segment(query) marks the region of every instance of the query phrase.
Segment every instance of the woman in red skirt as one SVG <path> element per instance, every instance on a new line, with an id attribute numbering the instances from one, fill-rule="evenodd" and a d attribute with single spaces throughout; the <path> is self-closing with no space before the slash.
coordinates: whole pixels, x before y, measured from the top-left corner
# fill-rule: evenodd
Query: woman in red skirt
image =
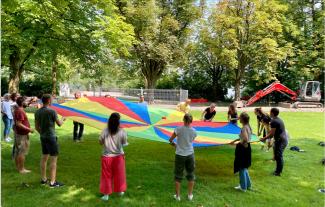
<path id="1" fill-rule="evenodd" d="M 120 196 L 124 195 L 124 193 L 127 187 L 126 181 L 125 160 L 123 146 L 127 145 L 127 134 L 120 126 L 120 115 L 117 113 L 112 113 L 108 121 L 108 126 L 103 130 L 99 139 L 99 143 L 103 146 L 103 153 L 101 159 L 101 172 L 100 187 L 100 191 L 103 195 L 101 200 L 109 200 L 109 195 L 114 192 L 119 193 Z"/>

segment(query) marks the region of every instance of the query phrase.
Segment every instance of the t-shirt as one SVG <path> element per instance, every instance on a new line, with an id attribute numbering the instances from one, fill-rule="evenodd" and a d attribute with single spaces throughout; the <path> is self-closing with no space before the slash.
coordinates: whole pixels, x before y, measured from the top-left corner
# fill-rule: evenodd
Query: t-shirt
<path id="1" fill-rule="evenodd" d="M 240 135 L 239 133 L 240 141 L 241 142 L 243 142 L 243 133 L 244 133 L 246 132 L 248 136 L 248 138 L 247 142 L 250 142 L 251 141 L 251 137 L 252 131 L 250 125 L 244 125 L 241 130 Z"/>
<path id="2" fill-rule="evenodd" d="M 42 107 L 35 112 L 35 121 L 37 121 L 40 127 L 40 134 L 41 138 L 56 138 L 55 127 L 56 119 L 57 121 L 58 117 L 56 111 L 50 108 L 46 107 Z"/>
<path id="3" fill-rule="evenodd" d="M 14 112 L 14 124 L 15 122 L 14 129 L 16 134 L 23 135 L 27 135 L 29 132 L 29 130 L 22 128 L 18 126 L 17 127 L 17 122 L 19 121 L 25 126 L 29 128 L 30 128 L 30 124 L 28 120 L 27 116 L 24 110 L 20 108 L 17 108 Z"/>
<path id="4" fill-rule="evenodd" d="M 11 104 L 9 101 L 3 101 L 1 104 L 1 112 L 5 114 L 9 119 L 13 119 Z"/>
<path id="5" fill-rule="evenodd" d="M 120 128 L 116 134 L 112 136 L 110 134 L 108 128 L 105 128 L 102 132 L 99 139 L 103 144 L 103 156 L 112 157 L 125 154 L 124 153 L 123 148 L 123 146 L 128 144 L 127 141 L 127 134 L 124 129 L 122 129 Z"/>
<path id="6" fill-rule="evenodd" d="M 186 156 L 190 155 L 194 153 L 194 151 L 192 143 L 196 137 L 197 135 L 196 131 L 192 127 L 182 126 L 175 129 L 175 133 L 177 137 L 176 152 L 177 155 Z"/>
<path id="7" fill-rule="evenodd" d="M 185 113 L 189 113 L 190 109 L 190 105 L 188 104 L 185 103 L 187 102 L 182 102 L 177 105 L 178 110 L 179 110 Z"/>
<path id="8" fill-rule="evenodd" d="M 209 107 L 205 109 L 205 113 L 206 112 L 204 116 L 205 120 L 209 120 L 215 116 L 216 112 L 214 109 L 211 113 L 210 108 L 211 107 Z"/>
<path id="9" fill-rule="evenodd" d="M 271 128 L 275 128 L 276 129 L 274 135 L 274 137 L 276 140 L 282 138 L 286 139 L 286 133 L 285 126 L 283 122 L 280 118 L 276 117 L 275 119 L 274 117 L 270 123 Z"/>
<path id="10" fill-rule="evenodd" d="M 236 124 L 237 124 L 238 115 L 237 112 L 236 112 L 232 114 L 229 112 L 228 111 L 228 115 L 230 115 L 230 118 L 234 120 L 230 120 L 231 123 Z"/>

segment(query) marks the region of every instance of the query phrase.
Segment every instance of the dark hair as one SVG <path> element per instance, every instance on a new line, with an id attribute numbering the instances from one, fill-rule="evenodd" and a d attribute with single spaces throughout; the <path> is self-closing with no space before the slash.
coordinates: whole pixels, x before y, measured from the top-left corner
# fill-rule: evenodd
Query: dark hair
<path id="1" fill-rule="evenodd" d="M 15 101 L 16 97 L 17 99 L 18 94 L 17 93 L 13 93 L 10 95 L 10 99 L 13 101 Z"/>
<path id="2" fill-rule="evenodd" d="M 43 98 L 41 99 L 43 104 L 48 104 L 49 103 L 51 99 L 51 95 L 49 94 L 45 94 L 41 97 Z"/>
<path id="3" fill-rule="evenodd" d="M 115 135 L 118 131 L 120 124 L 120 114 L 115 112 L 113 113 L 112 113 L 108 121 L 108 128 L 110 135 Z"/>
<path id="4" fill-rule="evenodd" d="M 260 115 L 264 114 L 261 107 L 257 108 L 255 108 L 254 111 L 258 113 Z"/>
<path id="5" fill-rule="evenodd" d="M 184 115 L 183 119 L 184 123 L 189 124 L 191 124 L 193 120 L 193 119 L 192 115 L 187 113 L 187 114 Z"/>
<path id="6" fill-rule="evenodd" d="M 236 113 L 236 111 L 237 113 L 236 108 L 234 104 L 230 104 L 229 107 L 228 114 Z"/>
<path id="7" fill-rule="evenodd" d="M 24 102 L 26 99 L 27 98 L 20 96 L 22 97 L 18 97 L 16 101 L 17 105 L 20 107 L 22 107 Z"/>
<path id="8" fill-rule="evenodd" d="M 275 117 L 279 115 L 279 111 L 280 112 L 278 108 L 271 108 L 270 113 L 272 113 Z"/>
<path id="9" fill-rule="evenodd" d="M 245 112 L 242 112 L 240 115 L 240 119 L 243 123 L 244 124 L 249 124 L 249 119 L 250 119 L 249 115 Z"/>
<path id="10" fill-rule="evenodd" d="M 264 116 L 262 119 L 262 123 L 263 122 L 267 124 L 269 124 L 271 120 L 271 118 L 267 115 L 268 116 Z"/>

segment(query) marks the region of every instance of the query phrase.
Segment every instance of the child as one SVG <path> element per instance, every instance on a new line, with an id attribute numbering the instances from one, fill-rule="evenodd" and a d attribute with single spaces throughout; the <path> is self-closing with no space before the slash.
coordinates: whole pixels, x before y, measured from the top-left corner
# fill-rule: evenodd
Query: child
<path id="1" fill-rule="evenodd" d="M 238 116 L 236 108 L 234 104 L 230 104 L 229 106 L 228 113 L 228 122 L 229 122 L 233 124 L 237 125 Z"/>
<path id="2" fill-rule="evenodd" d="M 240 114 L 240 118 L 239 118 L 241 125 L 242 123 L 242 128 L 240 133 L 239 138 L 231 142 L 230 144 L 234 144 L 236 141 L 240 141 L 239 142 L 236 146 L 235 154 L 234 169 L 234 173 L 239 172 L 240 184 L 239 186 L 235 187 L 235 189 L 240 190 L 244 192 L 249 189 L 251 188 L 251 182 L 248 170 L 251 164 L 251 149 L 250 142 L 251 138 L 252 130 L 249 123 L 249 115 L 244 112 Z"/>
<path id="3" fill-rule="evenodd" d="M 180 201 L 180 193 L 181 181 L 183 176 L 184 167 L 187 173 L 186 177 L 188 181 L 188 200 L 193 200 L 193 196 L 194 178 L 195 180 L 194 172 L 195 166 L 194 153 L 194 149 L 192 144 L 197 135 L 195 130 L 191 126 L 193 119 L 192 115 L 188 114 L 185 114 L 183 119 L 184 125 L 180 127 L 176 128 L 174 132 L 170 138 L 169 141 L 171 145 L 176 146 L 175 165 L 175 171 L 174 169 L 175 177 L 175 189 L 176 193 L 174 197 L 176 201 Z M 177 137 L 177 145 L 172 141 Z"/>
<path id="4" fill-rule="evenodd" d="M 113 192 L 117 192 L 121 197 L 124 193 L 127 187 L 126 179 L 125 166 L 125 160 L 124 155 L 123 146 L 127 145 L 127 134 L 120 126 L 120 115 L 117 113 L 112 113 L 108 121 L 108 126 L 103 130 L 101 135 L 99 139 L 99 143 L 103 146 L 103 154 L 101 160 L 101 168 L 100 191 L 103 195 L 101 199 L 106 201 L 109 199 L 109 195 Z"/>
<path id="5" fill-rule="evenodd" d="M 271 118 L 268 116 L 264 116 L 262 120 L 261 121 L 267 134 L 269 133 L 271 129 L 270 126 Z M 267 139 L 263 145 L 262 144 L 261 150 L 263 150 L 266 146 L 267 150 L 266 149 L 267 153 L 271 147 L 272 149 L 273 145 L 273 140 L 271 139 Z"/>

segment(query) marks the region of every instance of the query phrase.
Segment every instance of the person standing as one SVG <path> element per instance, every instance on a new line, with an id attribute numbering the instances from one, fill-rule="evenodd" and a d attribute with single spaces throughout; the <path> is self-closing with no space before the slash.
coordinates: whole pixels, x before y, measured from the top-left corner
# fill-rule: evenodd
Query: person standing
<path id="1" fill-rule="evenodd" d="M 241 125 L 242 123 L 242 128 L 239 137 L 240 138 L 233 141 L 229 144 L 233 144 L 238 141 L 240 142 L 236 145 L 235 155 L 234 166 L 234 173 L 240 172 L 239 173 L 240 186 L 235 187 L 235 189 L 240 190 L 244 192 L 249 189 L 251 188 L 251 180 L 248 171 L 248 169 L 251 165 L 251 147 L 249 141 L 250 143 L 251 138 L 252 130 L 249 123 L 249 116 L 247 113 L 243 112 L 244 113 L 241 113 L 239 118 Z"/>
<path id="2" fill-rule="evenodd" d="M 288 143 L 287 135 L 284 123 L 278 116 L 279 114 L 279 109 L 277 108 L 272 108 L 270 111 L 270 115 L 272 119 L 270 123 L 271 130 L 270 131 L 267 135 L 260 139 L 263 143 L 266 139 L 270 139 L 274 136 L 273 152 L 274 150 L 274 158 L 276 162 L 276 168 L 274 172 L 273 171 L 273 175 L 278 176 L 280 176 L 283 170 L 284 162 L 283 157 L 283 153 Z"/>
<path id="3" fill-rule="evenodd" d="M 84 128 L 84 124 L 80 123 L 76 121 L 73 121 L 74 128 L 73 129 L 73 140 L 76 142 L 80 142 L 83 134 Z M 81 97 L 81 93 L 79 92 L 74 93 L 75 99 L 79 99 Z"/>
<path id="4" fill-rule="evenodd" d="M 13 122 L 13 117 L 11 104 L 10 99 L 10 94 L 6 93 L 4 96 L 4 99 L 1 104 L 1 109 L 2 119 L 4 123 L 4 129 L 3 136 L 5 141 L 7 142 L 11 142 L 12 139 L 9 137 L 11 128 L 12 128 Z"/>
<path id="5" fill-rule="evenodd" d="M 124 129 L 120 128 L 120 117 L 119 113 L 112 113 L 108 121 L 107 126 L 102 132 L 100 136 L 99 141 L 100 145 L 103 145 L 103 153 L 101 159 L 101 170 L 100 187 L 100 191 L 103 195 L 101 199 L 106 201 L 109 199 L 109 195 L 113 192 L 117 192 L 120 196 L 124 195 L 127 187 L 126 179 L 125 162 L 123 147 L 127 145 L 127 134 Z"/>
<path id="6" fill-rule="evenodd" d="M 201 116 L 203 117 L 201 118 L 202 120 L 207 122 L 211 122 L 216 114 L 215 107 L 216 109 L 216 105 L 215 103 L 211 103 L 210 107 L 206 108 L 203 112 Z"/>
<path id="7" fill-rule="evenodd" d="M 13 153 L 17 170 L 22 174 L 32 172 L 29 170 L 25 169 L 24 162 L 25 164 L 25 156 L 28 154 L 30 142 L 29 144 L 29 133 L 33 133 L 34 131 L 30 126 L 30 124 L 27 116 L 25 111 L 24 110 L 24 104 L 25 98 L 23 97 L 18 97 L 16 101 L 17 105 L 16 109 L 14 111 L 14 153 Z"/>
<path id="8" fill-rule="evenodd" d="M 43 106 L 35 112 L 35 129 L 39 132 L 40 136 L 41 143 L 42 149 L 42 156 L 40 164 L 41 168 L 41 184 L 46 184 L 48 183 L 51 188 L 56 187 L 60 187 L 64 185 L 56 180 L 57 160 L 59 152 L 59 148 L 57 138 L 55 131 L 55 124 L 62 126 L 65 120 L 64 116 L 60 121 L 55 110 L 49 108 L 52 102 L 52 97 L 48 94 L 43 94 L 42 100 Z M 47 162 L 50 157 L 50 180 L 48 180 L 46 174 Z"/>
<path id="9" fill-rule="evenodd" d="M 171 145 L 176 146 L 175 161 L 175 167 L 174 172 L 175 178 L 175 193 L 174 198 L 176 201 L 180 201 L 180 194 L 181 182 L 183 178 L 183 172 L 185 168 L 187 174 L 186 177 L 188 181 L 188 200 L 192 201 L 193 197 L 193 192 L 195 176 L 194 172 L 195 168 L 195 162 L 194 153 L 193 142 L 197 135 L 196 131 L 191 126 L 193 119 L 192 115 L 188 114 L 185 114 L 183 119 L 184 125 L 175 129 L 174 133 L 170 137 L 169 141 Z M 176 144 L 172 141 L 177 137 L 177 142 Z"/>

